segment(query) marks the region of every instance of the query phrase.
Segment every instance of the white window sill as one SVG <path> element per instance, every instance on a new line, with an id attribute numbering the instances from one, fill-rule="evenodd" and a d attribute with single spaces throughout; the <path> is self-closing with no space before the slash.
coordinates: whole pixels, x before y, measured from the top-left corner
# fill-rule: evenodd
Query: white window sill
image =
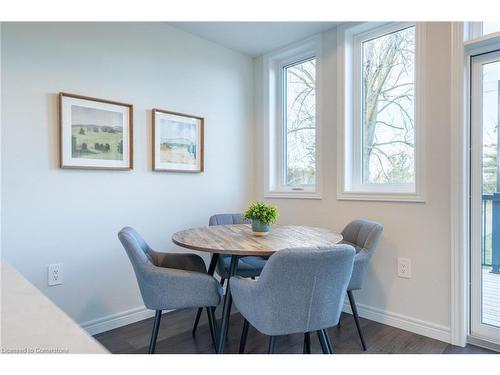
<path id="1" fill-rule="evenodd" d="M 464 42 L 464 48 L 466 52 L 474 49 L 486 47 L 500 42 L 500 32 L 495 32 L 497 33 L 493 33 L 481 36 Z"/>
<path id="2" fill-rule="evenodd" d="M 292 191 L 268 191 L 264 193 L 264 198 L 275 198 L 280 199 L 278 198 L 287 199 L 322 199 L 321 193 L 316 192 L 307 191 L 303 192 L 297 191 L 290 192 Z"/>
<path id="3" fill-rule="evenodd" d="M 361 192 L 342 192 L 337 195 L 337 200 L 371 201 L 394 202 L 406 202 L 421 203 L 425 203 L 425 200 L 423 196 L 419 194 L 409 193 L 383 193 Z"/>

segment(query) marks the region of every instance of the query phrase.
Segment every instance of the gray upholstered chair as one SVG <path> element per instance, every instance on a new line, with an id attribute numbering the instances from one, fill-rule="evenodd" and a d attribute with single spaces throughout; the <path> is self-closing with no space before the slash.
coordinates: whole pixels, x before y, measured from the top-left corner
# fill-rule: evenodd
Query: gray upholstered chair
<path id="1" fill-rule="evenodd" d="M 133 266 L 143 300 L 146 307 L 156 311 L 149 349 L 150 354 L 154 354 L 162 310 L 202 307 L 206 307 L 213 344 L 216 348 L 216 327 L 213 308 L 219 304 L 222 294 L 222 289 L 216 279 L 206 273 L 205 265 L 201 257 L 195 254 L 184 254 L 162 253 L 154 251 L 133 228 L 125 227 L 119 232 L 118 236 Z"/>
<path id="2" fill-rule="evenodd" d="M 309 333 L 317 331 L 324 353 L 332 353 L 333 351 L 326 329 L 338 323 L 353 267 L 355 251 L 351 245 L 337 245 L 329 248 L 302 248 L 281 250 L 269 258 L 259 278 L 255 280 L 236 276 L 231 282 L 231 291 L 235 305 L 245 319 L 240 346 L 240 353 L 244 352 L 246 338 L 250 324 L 263 334 L 270 336 L 268 352 L 273 353 L 276 336 L 298 333 L 305 333 L 304 352 L 310 352 L 310 347 L 306 348 L 310 339 Z"/>
<path id="3" fill-rule="evenodd" d="M 253 278 L 259 276 L 268 258 L 269 257 L 251 256 L 246 256 L 239 259 L 238 264 L 237 275 L 244 277 L 249 277 Z M 216 214 L 211 216 L 209 220 L 209 226 L 221 225 L 250 224 L 249 220 L 244 219 L 242 213 L 238 213 L 234 214 Z M 227 255 L 220 255 L 218 259 L 216 268 L 217 272 L 221 278 L 221 286 L 223 286 L 226 279 L 228 279 L 231 259 L 231 256 Z M 201 314 L 201 309 L 199 309 L 197 313 L 192 331 L 193 335 L 196 333 L 197 328 Z"/>
<path id="4" fill-rule="evenodd" d="M 237 274 L 243 277 L 254 277 L 259 276 L 266 262 L 267 257 L 251 256 L 246 256 L 239 259 Z M 244 219 L 242 214 L 238 213 L 239 214 L 216 214 L 211 216 L 209 220 L 209 226 L 222 225 L 245 224 L 250 224 L 249 220 Z M 223 281 L 228 278 L 231 258 L 231 256 L 225 255 L 221 255 L 218 260 L 217 267 L 217 272 Z"/>
<path id="5" fill-rule="evenodd" d="M 348 286 L 347 293 L 351 308 L 363 349 L 366 350 L 366 344 L 362 332 L 356 305 L 352 291 L 361 289 L 368 265 L 370 259 L 380 240 L 383 229 L 382 225 L 372 221 L 360 219 L 361 220 L 354 220 L 345 227 L 342 232 L 343 239 L 342 243 L 352 245 L 356 251 L 352 276 Z"/>

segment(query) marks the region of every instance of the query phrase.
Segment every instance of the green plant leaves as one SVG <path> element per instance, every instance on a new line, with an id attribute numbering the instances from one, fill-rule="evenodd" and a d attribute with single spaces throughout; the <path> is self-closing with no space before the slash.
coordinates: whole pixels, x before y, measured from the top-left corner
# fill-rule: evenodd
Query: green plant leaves
<path id="1" fill-rule="evenodd" d="M 257 202 L 253 202 L 247 209 L 244 213 L 244 218 L 248 220 L 258 220 L 263 223 L 268 224 L 275 224 L 279 215 L 278 211 L 276 207 L 266 203 L 262 201 Z"/>

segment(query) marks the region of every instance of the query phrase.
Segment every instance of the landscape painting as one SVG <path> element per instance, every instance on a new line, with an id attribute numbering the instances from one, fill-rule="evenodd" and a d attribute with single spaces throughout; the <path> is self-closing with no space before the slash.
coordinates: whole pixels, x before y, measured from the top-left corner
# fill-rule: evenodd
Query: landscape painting
<path id="1" fill-rule="evenodd" d="M 195 172 L 203 172 L 203 118 L 171 112 L 153 109 L 153 132 L 154 138 L 153 161 L 153 169 L 160 171 Z"/>
<path id="2" fill-rule="evenodd" d="M 61 93 L 60 97 L 61 119 L 61 167 L 76 168 L 117 169 L 132 169 L 132 154 L 131 150 L 132 128 L 131 105 L 111 101 Z"/>
<path id="3" fill-rule="evenodd" d="M 73 158 L 101 159 L 102 160 L 123 160 L 123 113 L 80 106 L 78 105 L 71 105 L 72 131 L 72 139 L 71 150 Z"/>

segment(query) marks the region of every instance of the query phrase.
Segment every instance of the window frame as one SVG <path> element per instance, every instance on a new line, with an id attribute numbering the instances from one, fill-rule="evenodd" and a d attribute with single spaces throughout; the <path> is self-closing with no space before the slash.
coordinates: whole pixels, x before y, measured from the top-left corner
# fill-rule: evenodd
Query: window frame
<path id="1" fill-rule="evenodd" d="M 500 36 L 500 30 L 491 33 L 483 34 L 483 21 L 479 22 L 464 22 L 464 42 L 470 42 L 465 44 L 467 45 L 471 42 L 475 42 L 480 41 L 483 39 L 487 39 L 496 37 Z"/>
<path id="2" fill-rule="evenodd" d="M 304 41 L 289 46 L 266 55 L 263 57 L 264 71 L 264 109 L 265 143 L 266 147 L 265 158 L 265 165 L 266 171 L 265 175 L 264 198 L 273 198 L 321 199 L 322 190 L 320 141 L 321 137 L 320 104 L 321 49 L 321 35 L 317 35 Z M 285 68 L 312 58 L 316 58 L 316 76 L 315 99 L 316 104 L 315 113 L 316 120 L 315 125 L 315 184 L 291 186 L 285 184 L 286 178 L 286 150 L 284 129 L 286 112 L 285 104 L 285 83 L 284 78 Z"/>
<path id="3" fill-rule="evenodd" d="M 482 22 L 465 22 L 465 26 L 464 41 L 469 40 L 480 38 L 483 36 L 482 29 Z"/>
<path id="4" fill-rule="evenodd" d="M 412 202 L 424 202 L 424 188 L 425 184 L 423 169 L 424 162 L 423 105 L 423 84 L 424 68 L 422 52 L 425 39 L 425 24 L 412 22 L 374 23 L 370 22 L 340 27 L 338 32 L 339 60 L 337 76 L 338 82 L 338 121 L 339 125 L 338 166 L 337 200 L 407 201 Z M 414 148 L 415 182 L 410 184 L 368 183 L 362 183 L 362 86 L 362 43 L 413 26 L 415 27 L 415 76 L 414 83 L 415 87 L 414 130 Z"/>

